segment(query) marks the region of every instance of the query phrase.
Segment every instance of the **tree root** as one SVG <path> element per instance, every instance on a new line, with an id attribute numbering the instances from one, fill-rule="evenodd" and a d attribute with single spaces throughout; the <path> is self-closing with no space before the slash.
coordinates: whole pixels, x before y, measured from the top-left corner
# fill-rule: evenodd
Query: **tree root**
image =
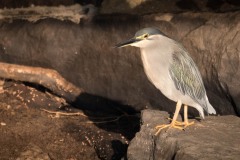
<path id="1" fill-rule="evenodd" d="M 90 117 L 81 112 L 68 113 L 64 112 L 56 111 L 52 111 L 44 109 L 40 109 L 45 112 L 47 113 L 54 114 L 56 115 L 54 116 L 50 116 L 53 118 L 59 118 L 61 115 L 66 116 L 81 116 L 86 117 L 92 119 L 97 119 L 101 121 L 89 121 L 81 122 L 79 123 L 95 124 L 101 124 L 106 123 L 115 122 L 119 120 L 123 117 L 137 116 L 138 115 L 133 115 L 123 114 L 118 116 L 104 117 Z"/>
<path id="2" fill-rule="evenodd" d="M 63 98 L 68 102 L 74 102 L 79 95 L 84 92 L 83 89 L 81 89 L 66 80 L 56 71 L 52 69 L 47 69 L 39 67 L 33 67 L 20 65 L 4 63 L 0 62 L 0 76 L 1 78 L 10 79 L 18 81 L 22 81 L 27 82 L 39 84 L 50 90 L 55 94 Z"/>

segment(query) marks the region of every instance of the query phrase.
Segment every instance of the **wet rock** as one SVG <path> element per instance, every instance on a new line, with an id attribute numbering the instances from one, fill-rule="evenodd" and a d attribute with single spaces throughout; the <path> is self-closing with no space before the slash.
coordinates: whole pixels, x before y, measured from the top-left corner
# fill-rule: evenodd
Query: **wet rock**
<path id="1" fill-rule="evenodd" d="M 135 137 L 130 143 L 128 150 L 128 160 L 147 159 L 174 159 L 178 160 L 187 159 L 237 159 L 240 157 L 239 147 L 240 141 L 240 127 L 239 129 L 240 122 L 240 118 L 235 116 L 210 116 L 200 122 L 195 120 L 189 120 L 191 121 L 195 121 L 195 125 L 189 127 L 182 131 L 176 129 L 162 130 L 158 136 L 155 136 L 156 131 L 154 127 L 159 124 L 163 124 L 170 123 L 165 119 L 170 116 L 165 112 L 152 110 L 143 110 L 142 113 L 142 123 L 140 132 L 137 133 Z"/>

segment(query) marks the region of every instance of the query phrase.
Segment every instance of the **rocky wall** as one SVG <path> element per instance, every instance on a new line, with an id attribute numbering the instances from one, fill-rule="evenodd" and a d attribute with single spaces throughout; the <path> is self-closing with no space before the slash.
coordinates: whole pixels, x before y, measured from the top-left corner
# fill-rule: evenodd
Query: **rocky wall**
<path id="1" fill-rule="evenodd" d="M 218 13 L 193 13 L 187 12 L 179 14 L 153 14 L 145 16 L 138 16 L 122 14 L 114 15 L 98 15 L 91 23 L 83 24 L 75 24 L 71 22 L 51 19 L 40 20 L 33 23 L 21 20 L 16 20 L 10 23 L 1 21 L 0 26 L 0 61 L 4 62 L 55 69 L 64 77 L 69 81 L 83 89 L 90 95 L 94 95 L 95 103 L 92 105 L 97 107 L 98 99 L 104 98 L 116 101 L 133 107 L 134 109 L 139 110 L 146 108 L 157 108 L 171 112 L 175 110 L 175 103 L 171 102 L 160 93 L 148 80 L 144 73 L 140 56 L 139 49 L 135 48 L 128 48 L 118 49 L 114 48 L 115 44 L 133 36 L 137 30 L 144 27 L 155 26 L 171 37 L 183 43 L 201 71 L 210 101 L 219 114 L 233 114 L 240 113 L 240 91 L 239 87 L 240 83 L 239 59 L 240 51 L 239 45 L 240 39 L 239 29 L 240 23 L 240 12 Z M 86 101 L 87 97 L 80 94 L 76 103 L 80 102 L 79 104 Z"/>

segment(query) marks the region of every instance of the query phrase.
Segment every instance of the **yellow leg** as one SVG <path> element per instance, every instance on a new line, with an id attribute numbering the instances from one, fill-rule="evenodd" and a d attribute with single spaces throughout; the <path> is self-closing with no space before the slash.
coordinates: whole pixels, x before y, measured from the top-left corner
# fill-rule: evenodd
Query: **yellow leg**
<path id="1" fill-rule="evenodd" d="M 186 105 L 184 105 L 184 122 L 175 121 L 175 125 L 180 126 L 184 126 L 185 129 L 186 127 L 191 125 L 194 124 L 194 121 L 189 123 L 188 118 L 188 106 Z M 167 119 L 171 120 L 173 119 L 169 118 Z"/>
<path id="2" fill-rule="evenodd" d="M 180 126 L 184 126 L 184 128 L 185 128 L 190 125 L 194 124 L 194 122 L 190 122 L 189 124 L 188 117 L 188 106 L 186 105 L 184 105 L 184 122 L 175 121 L 175 125 Z M 169 118 L 167 119 L 171 120 L 173 119 Z"/>
<path id="3" fill-rule="evenodd" d="M 194 121 L 189 123 L 188 118 L 188 106 L 186 105 L 184 105 L 184 128 L 186 128 L 186 127 L 191 125 L 194 124 Z"/>
<path id="4" fill-rule="evenodd" d="M 184 123 L 182 122 L 180 122 L 176 120 L 175 123 L 175 124 L 179 126 L 184 125 Z M 172 121 L 174 119 L 168 118 L 167 119 Z"/>
<path id="5" fill-rule="evenodd" d="M 176 120 L 177 118 L 182 105 L 182 102 L 179 100 L 177 103 L 175 112 L 171 123 L 169 124 L 159 125 L 154 128 L 158 130 L 157 131 L 155 134 L 156 136 L 159 132 L 160 133 L 161 130 L 168 127 L 171 128 L 175 128 L 183 130 L 184 129 L 176 124 Z"/>

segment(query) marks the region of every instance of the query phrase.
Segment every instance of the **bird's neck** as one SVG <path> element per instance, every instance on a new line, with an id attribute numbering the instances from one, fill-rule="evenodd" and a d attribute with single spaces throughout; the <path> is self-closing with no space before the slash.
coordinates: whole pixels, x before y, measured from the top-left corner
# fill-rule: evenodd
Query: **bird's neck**
<path id="1" fill-rule="evenodd" d="M 144 67 L 159 67 L 159 65 L 168 66 L 172 60 L 172 56 L 173 50 L 172 45 L 169 45 L 167 41 L 160 41 L 160 43 L 152 45 L 152 46 L 141 48 L 141 56 L 143 63 Z"/>

